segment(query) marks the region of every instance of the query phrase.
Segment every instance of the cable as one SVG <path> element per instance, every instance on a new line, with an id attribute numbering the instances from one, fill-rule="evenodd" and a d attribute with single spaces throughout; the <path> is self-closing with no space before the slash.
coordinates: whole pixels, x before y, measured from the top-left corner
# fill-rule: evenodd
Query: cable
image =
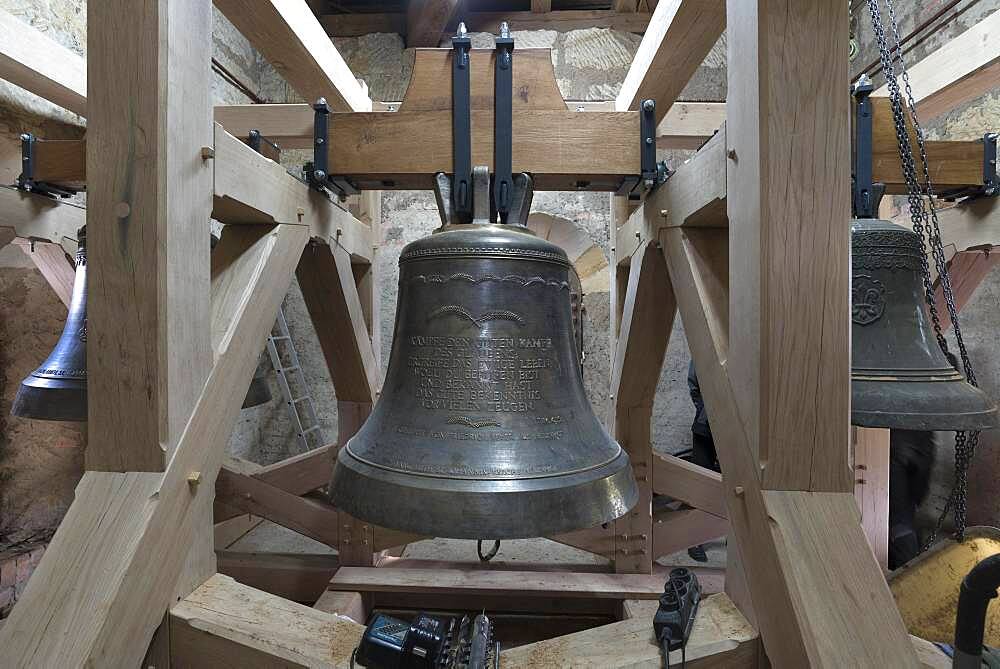
<path id="1" fill-rule="evenodd" d="M 482 553 L 483 540 L 477 540 L 477 553 L 481 562 L 488 562 L 497 555 L 500 547 L 500 540 L 494 540 L 494 544 L 491 550 L 486 554 Z"/>

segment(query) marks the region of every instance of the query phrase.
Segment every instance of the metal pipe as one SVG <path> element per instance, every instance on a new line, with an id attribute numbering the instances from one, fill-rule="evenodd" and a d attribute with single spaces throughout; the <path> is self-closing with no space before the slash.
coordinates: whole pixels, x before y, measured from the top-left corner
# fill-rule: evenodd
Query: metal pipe
<path id="1" fill-rule="evenodd" d="M 987 608 L 991 600 L 997 597 L 997 589 L 1000 585 L 1000 555 L 993 555 L 981 561 L 966 575 L 961 585 L 957 608 L 953 664 L 953 669 L 977 669 L 981 666 L 985 619 Z"/>

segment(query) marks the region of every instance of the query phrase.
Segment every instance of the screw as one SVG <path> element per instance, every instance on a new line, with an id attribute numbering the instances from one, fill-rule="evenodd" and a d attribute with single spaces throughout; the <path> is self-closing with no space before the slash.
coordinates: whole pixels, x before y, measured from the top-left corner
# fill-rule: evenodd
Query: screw
<path id="1" fill-rule="evenodd" d="M 660 216 L 663 218 L 667 218 L 669 214 L 669 210 L 665 209 L 661 209 L 660 212 Z"/>
<path id="2" fill-rule="evenodd" d="M 499 30 L 499 34 L 500 38 L 510 38 L 510 31 L 508 23 L 505 21 L 500 24 Z"/>
<path id="3" fill-rule="evenodd" d="M 727 153 L 728 158 L 735 161 L 737 159 L 737 155 L 735 149 L 729 149 Z"/>

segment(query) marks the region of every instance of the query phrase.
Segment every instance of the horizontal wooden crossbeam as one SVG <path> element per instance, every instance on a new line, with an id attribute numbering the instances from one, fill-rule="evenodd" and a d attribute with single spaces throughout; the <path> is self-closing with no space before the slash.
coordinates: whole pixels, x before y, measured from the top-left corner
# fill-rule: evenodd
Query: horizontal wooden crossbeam
<path id="1" fill-rule="evenodd" d="M 543 13 L 523 11 L 519 12 L 464 12 L 461 17 L 470 31 L 498 32 L 500 23 L 506 21 L 512 30 L 548 30 L 565 31 L 590 28 L 605 28 L 636 33 L 645 32 L 651 16 L 649 12 L 619 12 L 608 10 L 559 10 Z M 366 13 L 332 14 L 321 16 L 320 20 L 330 37 L 354 37 L 375 33 L 394 33 L 406 35 L 408 31 L 406 13 Z"/>

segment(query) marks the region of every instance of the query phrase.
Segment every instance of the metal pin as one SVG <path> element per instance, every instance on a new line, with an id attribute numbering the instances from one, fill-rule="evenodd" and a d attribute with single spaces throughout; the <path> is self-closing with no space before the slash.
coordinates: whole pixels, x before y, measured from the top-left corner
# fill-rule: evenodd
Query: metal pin
<path id="1" fill-rule="evenodd" d="M 466 26 L 464 22 L 460 22 L 457 28 L 456 35 L 457 37 L 462 38 L 467 36 L 467 30 Z"/>
<path id="2" fill-rule="evenodd" d="M 501 23 L 499 29 L 499 38 L 510 38 L 510 31 L 508 23 L 505 21 Z M 460 25 L 460 30 L 464 27 L 464 23 Z"/>

